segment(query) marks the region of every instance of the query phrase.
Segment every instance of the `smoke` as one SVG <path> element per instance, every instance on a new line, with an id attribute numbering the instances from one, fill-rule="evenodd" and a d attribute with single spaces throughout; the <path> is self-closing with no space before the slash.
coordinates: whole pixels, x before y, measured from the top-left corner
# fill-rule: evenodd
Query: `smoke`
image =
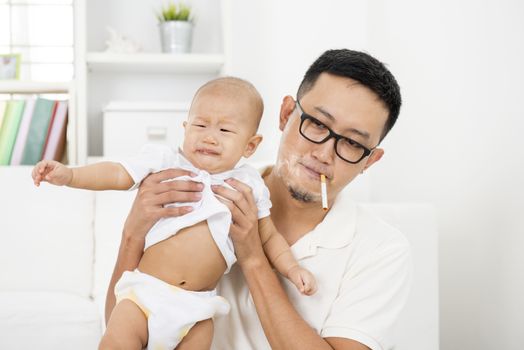
<path id="1" fill-rule="evenodd" d="M 320 180 L 319 182 L 318 191 L 314 192 L 303 187 L 298 181 L 294 180 L 300 178 L 299 169 L 299 165 L 301 157 L 287 150 L 280 154 L 275 165 L 273 170 L 279 178 L 283 180 L 286 187 L 293 198 L 298 201 L 306 203 L 319 202 L 321 201 L 320 186 Z"/>

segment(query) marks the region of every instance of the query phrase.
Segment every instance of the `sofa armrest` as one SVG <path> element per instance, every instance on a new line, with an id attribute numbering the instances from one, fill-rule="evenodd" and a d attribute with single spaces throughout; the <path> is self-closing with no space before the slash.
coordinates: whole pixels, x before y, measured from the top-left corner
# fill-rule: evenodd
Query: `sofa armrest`
<path id="1" fill-rule="evenodd" d="M 66 292 L 89 298 L 91 292 L 94 243 L 93 230 L 93 210 L 94 196 L 92 192 L 75 190 L 67 188 L 54 186 L 44 183 L 39 187 L 35 187 L 31 178 L 32 167 L 0 167 L 0 208 L 1 224 L 0 239 L 4 248 L 0 257 L 1 274 L 0 291 L 53 291 Z"/>

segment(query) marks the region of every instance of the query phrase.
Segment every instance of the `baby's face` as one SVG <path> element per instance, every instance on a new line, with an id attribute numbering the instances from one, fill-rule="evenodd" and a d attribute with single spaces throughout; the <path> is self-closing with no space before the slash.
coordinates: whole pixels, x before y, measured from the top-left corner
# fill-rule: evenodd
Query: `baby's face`
<path id="1" fill-rule="evenodd" d="M 193 102 L 188 119 L 184 124 L 185 134 L 182 150 L 185 156 L 190 162 L 198 168 L 213 173 L 217 173 L 233 169 L 242 156 L 247 157 L 253 153 L 262 137 L 255 135 L 256 129 L 256 115 L 247 98 L 237 98 L 209 93 L 203 93 Z"/>

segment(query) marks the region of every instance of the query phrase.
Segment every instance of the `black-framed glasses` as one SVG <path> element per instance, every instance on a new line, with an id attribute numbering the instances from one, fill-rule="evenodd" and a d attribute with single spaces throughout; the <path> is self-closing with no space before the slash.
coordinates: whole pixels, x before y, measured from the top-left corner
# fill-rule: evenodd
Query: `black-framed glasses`
<path id="1" fill-rule="evenodd" d="M 370 155 L 374 148 L 370 149 L 355 141 L 350 138 L 340 135 L 336 133 L 323 123 L 314 117 L 304 112 L 297 98 L 296 103 L 301 115 L 301 121 L 299 129 L 300 134 L 309 141 L 318 144 L 326 143 L 330 138 L 335 138 L 334 148 L 338 157 L 347 162 L 352 164 L 356 164 L 369 155 Z"/>

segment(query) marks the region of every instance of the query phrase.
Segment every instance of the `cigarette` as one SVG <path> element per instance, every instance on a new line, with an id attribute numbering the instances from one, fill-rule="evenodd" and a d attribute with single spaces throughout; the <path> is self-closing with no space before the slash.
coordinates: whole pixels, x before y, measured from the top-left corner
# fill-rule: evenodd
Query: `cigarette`
<path id="1" fill-rule="evenodd" d="M 327 194 L 326 179 L 325 175 L 323 174 L 321 174 L 321 189 L 322 203 L 322 207 L 324 210 L 328 210 Z"/>

